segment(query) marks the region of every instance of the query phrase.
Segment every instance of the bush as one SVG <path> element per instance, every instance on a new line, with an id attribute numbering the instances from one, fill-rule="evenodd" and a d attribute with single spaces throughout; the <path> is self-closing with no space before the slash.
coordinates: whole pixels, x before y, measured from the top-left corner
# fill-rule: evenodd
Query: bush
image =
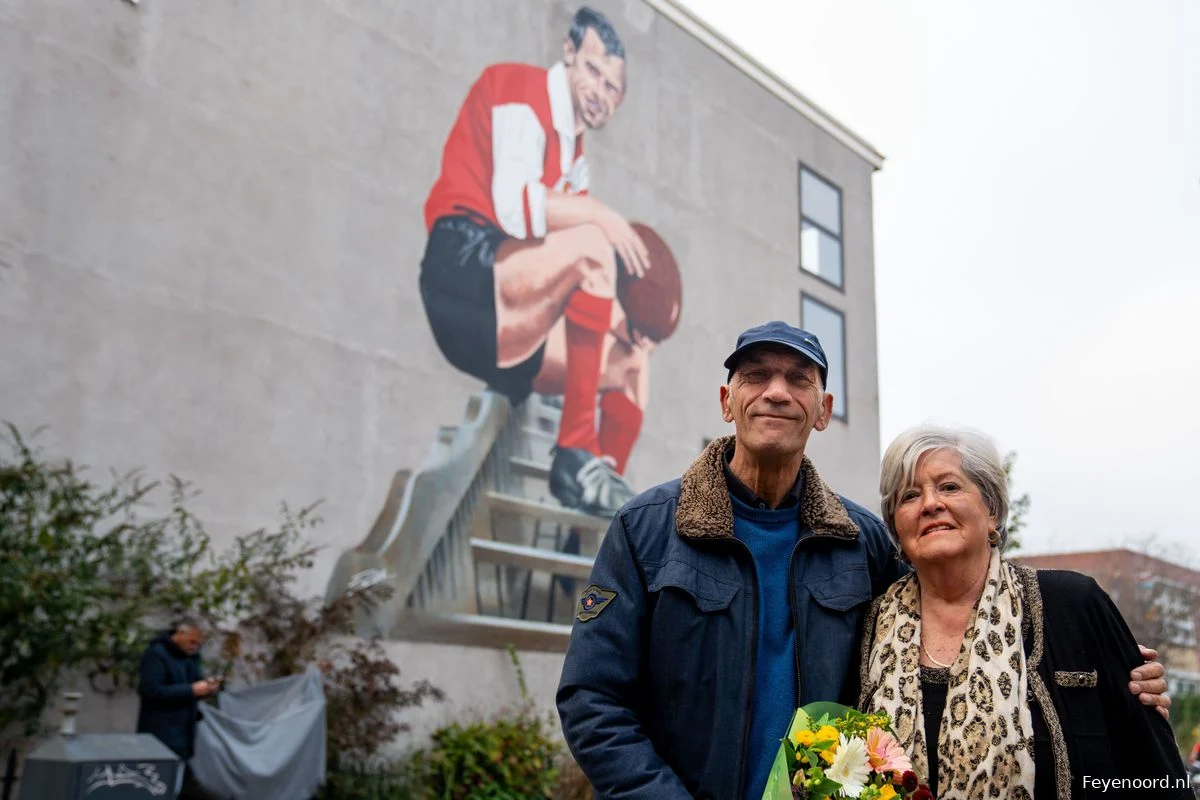
<path id="1" fill-rule="evenodd" d="M 521 800 L 525 798 L 554 798 L 557 785 L 561 747 L 553 736 L 553 722 L 537 715 L 529 696 L 520 663 L 514 648 L 510 644 L 508 651 L 515 667 L 522 700 L 520 707 L 491 721 L 449 725 L 434 732 L 432 748 L 414 758 L 429 797 L 441 800 Z"/>
<path id="2" fill-rule="evenodd" d="M 593 800 L 594 794 L 593 789 L 579 766 L 572 760 L 568 758 L 560 771 L 554 797 L 558 800 Z"/>
<path id="3" fill-rule="evenodd" d="M 1170 720 L 1176 739 L 1177 747 L 1185 758 L 1190 754 L 1191 747 L 1200 737 L 1200 695 L 1183 695 L 1177 697 L 1173 697 L 1170 712 Z"/>
<path id="4" fill-rule="evenodd" d="M 214 550 L 202 522 L 186 508 L 195 495 L 181 479 L 169 478 L 165 509 L 156 513 L 163 487 L 134 471 L 97 484 L 71 460 L 51 460 L 29 445 L 14 425 L 0 427 L 0 734 L 18 743 L 36 735 L 48 705 L 71 674 L 85 675 L 95 690 L 110 693 L 133 687 L 141 654 L 158 629 L 154 621 L 185 614 L 203 621 L 221 655 L 206 659 L 211 673 L 236 674 L 248 683 L 300 673 L 310 664 L 320 664 L 327 701 L 328 751 L 331 769 L 369 760 L 408 727 L 396 718 L 403 710 L 443 696 L 425 681 L 407 688 L 399 683 L 400 671 L 377 640 L 356 638 L 355 615 L 389 599 L 386 585 L 354 590 L 325 602 L 295 593 L 299 576 L 312 566 L 316 549 L 307 543 L 308 532 L 320 522 L 311 505 L 294 512 L 284 504 L 280 525 L 239 536 L 224 550 Z"/>
<path id="5" fill-rule="evenodd" d="M 91 481 L 83 468 L 68 460 L 51 461 L 27 444 L 16 427 L 6 423 L 0 438 L 0 731 L 16 743 L 39 734 L 44 713 L 70 674 L 86 675 L 92 683 L 115 688 L 130 685 L 143 649 L 155 632 L 146 618 L 168 613 L 179 597 L 179 587 L 196 572 L 208 544 L 207 536 L 183 506 L 188 497 L 185 484 L 172 478 L 167 512 L 155 515 L 146 507 L 158 484 L 145 482 L 137 472 L 113 476 L 103 485 Z"/>
<path id="6" fill-rule="evenodd" d="M 409 764 L 385 762 L 371 765 L 343 766 L 330 771 L 317 800 L 418 800 L 422 797 Z"/>
<path id="7" fill-rule="evenodd" d="M 557 748 L 546 736 L 542 719 L 522 713 L 515 716 L 466 725 L 453 724 L 437 731 L 433 737 L 434 744 L 427 758 L 427 782 L 433 797 L 449 800 L 516 800 L 533 797 L 551 798 L 557 772 L 554 762 Z"/>
<path id="8" fill-rule="evenodd" d="M 222 656 L 250 683 L 301 673 L 311 664 L 320 666 L 327 706 L 327 759 L 329 770 L 349 769 L 349 776 L 379 776 L 380 770 L 363 768 L 409 727 L 397 717 L 403 710 L 444 699 L 441 691 L 424 680 L 406 688 L 399 683 L 401 670 L 388 656 L 378 638 L 358 638 L 355 619 L 360 611 L 371 611 L 390 597 L 391 589 L 385 584 L 349 590 L 327 601 L 300 598 L 293 590 L 298 573 L 286 563 L 291 553 L 305 552 L 301 528 L 291 527 L 271 551 L 272 557 L 259 559 L 247 573 L 248 593 L 243 615 L 217 633 L 222 637 Z"/>

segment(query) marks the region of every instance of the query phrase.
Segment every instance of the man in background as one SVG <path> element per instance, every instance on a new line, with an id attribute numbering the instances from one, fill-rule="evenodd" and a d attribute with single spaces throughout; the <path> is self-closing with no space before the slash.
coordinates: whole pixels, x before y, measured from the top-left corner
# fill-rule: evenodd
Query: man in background
<path id="1" fill-rule="evenodd" d="M 138 692 L 140 699 L 137 732 L 152 734 L 186 763 L 194 753 L 196 727 L 200 718 L 199 701 L 217 692 L 221 683 L 221 678 L 204 676 L 199 652 L 206 638 L 203 628 L 195 620 L 182 620 L 153 640 L 142 657 L 139 670 Z M 197 791 L 188 769 L 180 797 L 195 797 Z"/>

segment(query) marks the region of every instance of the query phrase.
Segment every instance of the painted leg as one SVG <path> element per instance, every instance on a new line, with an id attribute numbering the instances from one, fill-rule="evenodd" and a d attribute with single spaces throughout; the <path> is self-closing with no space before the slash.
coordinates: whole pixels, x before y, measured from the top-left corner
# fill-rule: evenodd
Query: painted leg
<path id="1" fill-rule="evenodd" d="M 620 384 L 604 394 L 601 401 L 601 419 L 599 431 L 600 452 L 613 460 L 617 473 L 624 475 L 629 456 L 640 432 L 649 391 L 649 357 L 654 344 L 644 341 L 635 344 L 617 343 L 610 352 L 610 362 L 605 372 L 611 377 L 620 377 Z"/>
<path id="2" fill-rule="evenodd" d="M 499 367 L 512 367 L 528 359 L 546 339 L 550 330 L 562 317 L 572 295 L 579 289 L 598 297 L 612 298 L 615 292 L 615 258 L 605 236 L 596 225 L 583 225 L 550 233 L 542 240 L 507 240 L 500 246 L 494 266 L 495 301 L 497 320 L 497 359 Z"/>
<path id="3" fill-rule="evenodd" d="M 615 472 L 624 476 L 629 456 L 640 433 L 643 420 L 643 412 L 625 392 L 609 392 L 604 394 L 601 403 L 601 420 L 599 432 L 599 445 L 602 453 L 613 459 Z"/>

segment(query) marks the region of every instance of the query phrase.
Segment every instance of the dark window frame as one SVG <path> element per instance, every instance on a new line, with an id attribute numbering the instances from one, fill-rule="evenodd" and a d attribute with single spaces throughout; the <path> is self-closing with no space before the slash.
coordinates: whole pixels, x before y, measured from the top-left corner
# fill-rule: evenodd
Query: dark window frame
<path id="1" fill-rule="evenodd" d="M 800 222 L 798 233 L 798 241 L 800 245 L 800 262 L 798 267 L 802 274 L 814 278 L 844 294 L 846 290 L 844 198 L 841 187 L 816 170 L 808 166 L 802 161 L 798 161 L 797 184 L 798 207 Z M 804 222 L 836 240 L 839 246 L 839 270 L 841 274 L 841 283 L 836 283 L 819 273 L 806 269 L 803 263 L 803 232 Z M 838 223 L 841 233 L 837 234 L 804 214 L 803 179 L 804 171 L 825 184 L 837 193 L 838 201 Z"/>
<path id="2" fill-rule="evenodd" d="M 806 325 L 804 311 L 806 299 L 836 315 L 840 322 L 841 351 L 842 355 L 841 372 L 843 384 L 842 398 L 845 412 L 839 415 L 834 411 L 831 417 L 849 425 L 849 351 L 846 328 L 846 313 L 812 294 L 802 290 L 800 294 L 800 317 L 801 327 L 811 331 Z M 829 385 L 824 388 L 829 392 Z"/>

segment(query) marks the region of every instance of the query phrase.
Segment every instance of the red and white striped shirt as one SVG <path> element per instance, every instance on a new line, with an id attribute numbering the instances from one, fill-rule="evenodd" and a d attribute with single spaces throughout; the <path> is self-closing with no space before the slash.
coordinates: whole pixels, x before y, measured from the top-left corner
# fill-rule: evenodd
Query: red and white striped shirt
<path id="1" fill-rule="evenodd" d="M 490 219 L 512 237 L 523 239 L 546 236 L 546 192 L 552 190 L 575 195 L 588 192 L 588 167 L 584 157 L 582 136 L 575 136 L 575 121 L 564 65 L 560 63 L 549 69 L 520 64 L 497 64 L 487 67 L 471 88 L 444 146 L 441 173 L 425 203 L 425 221 L 428 230 L 439 217 L 471 211 Z"/>

